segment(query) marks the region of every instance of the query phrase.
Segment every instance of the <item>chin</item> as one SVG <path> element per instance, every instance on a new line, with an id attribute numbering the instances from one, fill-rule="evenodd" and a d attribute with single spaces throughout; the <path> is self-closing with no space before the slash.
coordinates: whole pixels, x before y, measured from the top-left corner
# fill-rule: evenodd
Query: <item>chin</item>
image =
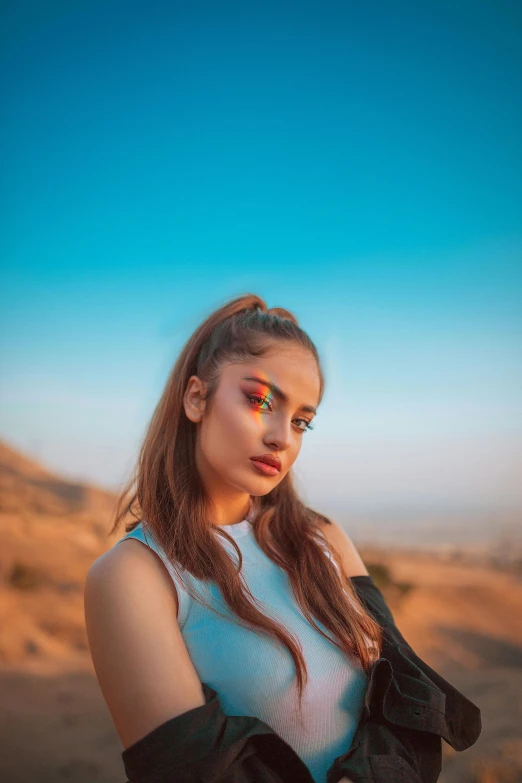
<path id="1" fill-rule="evenodd" d="M 260 475 L 260 479 L 254 482 L 251 482 L 250 488 L 245 490 L 251 495 L 257 497 L 261 497 L 267 494 L 278 484 L 277 477 L 273 477 L 272 481 L 270 481 L 270 477 L 264 479 Z"/>

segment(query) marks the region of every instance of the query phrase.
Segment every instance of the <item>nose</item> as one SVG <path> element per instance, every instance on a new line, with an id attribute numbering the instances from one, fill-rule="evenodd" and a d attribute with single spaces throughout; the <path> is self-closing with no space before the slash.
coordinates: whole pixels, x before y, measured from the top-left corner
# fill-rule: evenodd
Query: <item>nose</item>
<path id="1" fill-rule="evenodd" d="M 291 421 L 281 418 L 279 421 L 275 421 L 275 416 L 271 421 L 264 438 L 264 442 L 269 445 L 274 449 L 280 452 L 287 450 L 291 444 Z"/>

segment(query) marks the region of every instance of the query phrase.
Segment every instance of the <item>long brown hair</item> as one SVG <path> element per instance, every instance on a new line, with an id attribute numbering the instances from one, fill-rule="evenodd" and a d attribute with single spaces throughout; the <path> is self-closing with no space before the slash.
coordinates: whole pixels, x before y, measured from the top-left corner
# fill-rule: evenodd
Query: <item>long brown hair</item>
<path id="1" fill-rule="evenodd" d="M 292 342 L 309 350 L 316 359 L 320 380 L 320 402 L 324 393 L 324 378 L 316 348 L 293 314 L 284 308 L 268 308 L 259 296 L 247 294 L 234 299 L 218 309 L 202 322 L 185 344 L 173 368 L 151 419 L 133 474 L 119 497 L 110 536 L 129 512 L 135 521 L 126 523 L 126 532 L 132 531 L 140 522 L 162 548 L 189 593 L 198 600 L 184 580 L 180 567 L 198 579 L 214 581 L 234 614 L 249 627 L 265 632 L 287 647 L 295 663 L 300 707 L 308 673 L 299 641 L 281 625 L 255 607 L 256 601 L 241 577 L 242 555 L 233 537 L 209 522 L 209 501 L 195 463 L 196 426 L 184 413 L 183 398 L 190 376 L 195 375 L 208 384 L 206 397 L 208 409 L 218 385 L 222 366 L 228 362 L 246 361 L 251 357 L 262 356 L 278 344 Z M 347 654 L 357 656 L 367 674 L 382 648 L 382 628 L 366 610 L 352 585 L 342 572 L 339 553 L 327 544 L 320 526 L 331 521 L 299 500 L 290 470 L 275 488 L 263 496 L 251 497 L 252 523 L 256 541 L 265 554 L 288 574 L 293 593 L 305 617 L 318 632 Z M 238 556 L 238 566 L 233 562 L 216 536 L 216 532 L 230 542 Z M 316 624 L 315 616 L 335 637 L 328 637 Z M 324 551 L 325 546 L 329 548 L 339 568 L 339 573 Z"/>

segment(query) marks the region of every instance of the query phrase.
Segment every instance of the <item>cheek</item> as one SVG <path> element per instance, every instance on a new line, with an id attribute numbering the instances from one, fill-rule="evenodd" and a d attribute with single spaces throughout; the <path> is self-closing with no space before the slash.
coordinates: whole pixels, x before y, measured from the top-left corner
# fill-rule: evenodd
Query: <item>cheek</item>
<path id="1" fill-rule="evenodd" d="M 220 412 L 219 423 L 220 428 L 225 431 L 239 433 L 244 431 L 248 428 L 248 424 L 252 421 L 251 414 L 246 405 L 242 405 L 240 401 L 233 400 L 222 407 Z"/>
<path id="2" fill-rule="evenodd" d="M 299 454 L 300 447 L 296 447 L 298 448 L 292 450 L 289 458 L 288 465 L 288 470 L 292 467 L 296 460 Z"/>
<path id="3" fill-rule="evenodd" d="M 252 440 L 259 431 L 259 423 L 256 419 L 255 411 L 250 410 L 247 403 L 243 404 L 235 400 L 230 403 L 226 401 L 213 411 L 212 416 L 207 425 L 206 438 L 208 443 L 218 447 L 221 452 L 234 451 L 243 442 Z"/>

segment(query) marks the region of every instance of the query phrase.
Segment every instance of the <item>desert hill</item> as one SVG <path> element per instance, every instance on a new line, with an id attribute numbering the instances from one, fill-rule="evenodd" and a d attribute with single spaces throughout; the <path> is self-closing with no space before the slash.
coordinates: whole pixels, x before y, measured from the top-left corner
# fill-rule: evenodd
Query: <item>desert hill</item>
<path id="1" fill-rule="evenodd" d="M 88 484 L 69 481 L 57 476 L 33 459 L 22 454 L 4 442 L 0 440 L 0 513 L 18 513 L 26 516 L 34 514 L 43 515 L 67 516 L 73 513 L 87 513 L 105 512 L 114 502 L 115 496 L 110 492 Z"/>
<path id="2" fill-rule="evenodd" d="M 42 783 L 70 779 L 78 783 L 118 783 L 123 780 L 122 749 L 97 683 L 89 654 L 83 614 L 83 583 L 88 566 L 124 533 L 108 537 L 116 496 L 95 486 L 67 481 L 0 441 L 0 727 L 0 746 L 10 748 L 0 761 L 0 779 L 16 783 L 37 779 Z M 407 550 L 360 547 L 361 555 L 392 609 L 398 627 L 417 653 L 480 707 L 483 715 L 483 732 L 477 744 L 463 753 L 456 753 L 444 742 L 444 767 L 440 783 L 509 783 L 522 779 L 522 579 L 519 573 L 478 564 L 461 552 L 457 562 L 411 546 Z"/>
<path id="3" fill-rule="evenodd" d="M 57 476 L 35 461 L 23 455 L 5 443 L 0 441 L 0 532 L 2 543 L 0 550 L 0 665 L 29 663 L 34 660 L 67 660 L 86 656 L 87 648 L 83 616 L 83 582 L 89 565 L 120 536 L 108 537 L 109 524 L 116 501 L 116 495 L 93 486 L 71 482 Z"/>

